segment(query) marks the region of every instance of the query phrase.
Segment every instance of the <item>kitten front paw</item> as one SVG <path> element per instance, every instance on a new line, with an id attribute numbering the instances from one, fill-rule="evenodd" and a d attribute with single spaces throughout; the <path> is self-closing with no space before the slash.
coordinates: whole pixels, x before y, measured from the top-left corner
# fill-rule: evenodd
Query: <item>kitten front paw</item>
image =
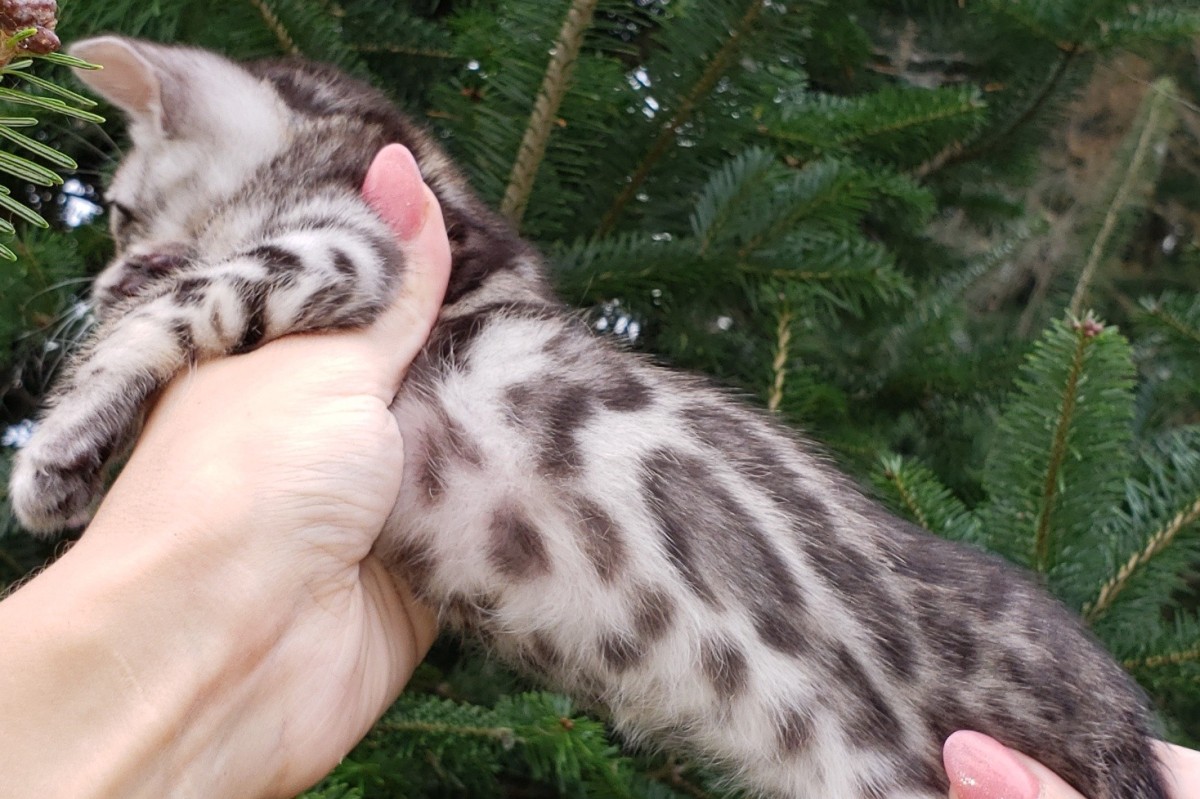
<path id="1" fill-rule="evenodd" d="M 80 439 L 54 435 L 48 430 L 39 429 L 27 445 L 18 452 L 14 460 L 9 489 L 9 499 L 15 515 L 22 526 L 33 533 L 47 535 L 67 529 L 81 527 L 90 520 L 102 490 L 103 454 L 96 445 Z"/>

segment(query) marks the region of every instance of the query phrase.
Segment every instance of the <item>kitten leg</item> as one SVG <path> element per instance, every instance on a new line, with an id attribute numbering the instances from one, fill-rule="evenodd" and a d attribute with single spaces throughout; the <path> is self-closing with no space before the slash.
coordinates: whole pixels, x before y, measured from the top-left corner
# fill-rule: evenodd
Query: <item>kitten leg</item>
<path id="1" fill-rule="evenodd" d="M 31 531 L 47 533 L 87 523 L 103 490 L 105 465 L 122 446 L 136 437 L 143 412 L 156 393 L 188 363 L 252 349 L 286 333 L 365 324 L 375 317 L 391 294 L 399 266 L 398 255 L 385 231 L 371 230 L 371 234 L 309 229 L 285 233 L 230 260 L 211 265 L 196 265 L 153 288 L 152 299 L 135 298 L 137 307 L 101 327 L 72 361 L 49 401 L 49 408 L 31 439 L 15 458 L 9 497 L 19 521 Z"/>

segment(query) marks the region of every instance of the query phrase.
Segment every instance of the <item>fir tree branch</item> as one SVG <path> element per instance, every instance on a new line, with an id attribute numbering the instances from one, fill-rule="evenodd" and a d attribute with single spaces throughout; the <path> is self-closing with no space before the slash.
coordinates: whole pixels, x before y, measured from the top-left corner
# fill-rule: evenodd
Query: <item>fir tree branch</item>
<path id="1" fill-rule="evenodd" d="M 1030 14 L 1028 6 L 1033 4 L 1022 3 L 1011 0 L 992 0 L 985 4 L 990 11 L 1004 15 L 1015 21 L 1037 37 L 1047 41 L 1055 41 L 1057 37 L 1055 33 L 1047 29 L 1034 14 Z"/>
<path id="2" fill-rule="evenodd" d="M 1157 668 L 1200 660 L 1200 645 L 1192 648 L 1141 658 L 1129 659 L 1122 661 L 1122 666 L 1128 671 Z"/>
<path id="3" fill-rule="evenodd" d="M 497 741 L 507 748 L 520 741 L 513 728 L 504 726 L 496 727 L 467 726 L 449 723 L 440 723 L 417 721 L 400 721 L 385 718 L 376 724 L 373 730 L 377 732 L 402 733 L 411 733 L 484 738 Z"/>
<path id="4" fill-rule="evenodd" d="M 1150 90 L 1149 108 L 1132 154 L 1111 203 L 1107 209 L 1100 230 L 1094 239 L 1083 269 L 1077 282 L 1068 309 L 1069 314 L 1075 317 L 1080 315 L 1090 285 L 1111 238 L 1135 188 L 1139 184 L 1147 157 L 1152 153 L 1151 145 L 1161 130 L 1165 110 L 1169 102 L 1169 80 L 1164 79 L 1154 83 Z"/>
<path id="5" fill-rule="evenodd" d="M 801 220 L 819 221 L 827 225 L 849 232 L 848 219 L 856 218 L 865 211 L 869 189 L 866 177 L 849 163 L 836 160 L 823 160 L 808 165 L 794 174 L 785 191 L 780 193 L 780 203 L 765 226 L 758 220 L 757 229 L 737 251 L 738 259 L 746 259 L 760 249 L 792 231 Z"/>
<path id="6" fill-rule="evenodd" d="M 1051 513 L 1060 487 L 1060 471 L 1067 454 L 1068 435 L 1071 428 L 1079 392 L 1079 382 L 1083 369 L 1084 352 L 1095 334 L 1094 329 L 1085 322 L 1076 324 L 1076 344 L 1072 362 L 1063 392 L 1063 401 L 1056 423 L 1041 496 L 1034 541 L 1034 569 L 1043 573 L 1049 568 L 1050 544 L 1050 525 Z"/>
<path id="7" fill-rule="evenodd" d="M 880 468 L 872 473 L 872 480 L 894 508 L 905 510 L 905 515 L 922 527 L 940 536 L 955 540 L 979 543 L 980 518 L 973 513 L 927 468 L 915 461 L 909 461 L 893 454 L 883 454 L 878 461 Z"/>
<path id="8" fill-rule="evenodd" d="M 777 327 L 775 353 L 772 365 L 774 378 L 768 401 L 768 410 L 774 413 L 778 411 L 784 397 L 784 389 L 790 350 L 792 315 L 790 306 L 785 302 L 781 310 Z"/>
<path id="9" fill-rule="evenodd" d="M 905 507 L 916 521 L 927 530 L 933 530 L 929 519 L 909 488 L 899 469 L 885 468 L 884 473 L 885 478 L 894 486 Z"/>
<path id="10" fill-rule="evenodd" d="M 693 86 L 685 96 L 668 123 L 663 128 L 602 220 L 596 232 L 596 236 L 603 236 L 612 230 L 628 203 L 634 198 L 655 164 L 665 154 L 680 130 L 691 117 L 702 99 L 706 97 L 732 63 L 744 40 L 765 8 L 766 0 L 752 0 L 744 15 Z"/>
<path id="11" fill-rule="evenodd" d="M 716 239 L 736 216 L 737 212 L 747 204 L 747 198 L 754 194 L 764 192 L 764 186 L 773 182 L 778 171 L 775 153 L 761 148 L 751 148 L 741 153 L 713 172 L 697 200 L 691 219 L 692 229 L 699 241 L 698 255 L 705 256 Z"/>
<path id="12" fill-rule="evenodd" d="M 248 0 L 259 12 L 269 30 L 274 34 L 282 49 L 290 55 L 302 55 L 301 51 L 278 15 L 271 9 L 266 0 Z"/>
<path id="13" fill-rule="evenodd" d="M 798 283 L 811 282 L 821 283 L 826 282 L 835 282 L 846 278 L 848 273 L 838 270 L 809 270 L 786 268 L 766 268 L 758 266 L 747 261 L 739 261 L 734 265 L 741 273 L 767 278 L 785 280 Z M 654 276 L 657 272 L 653 267 L 649 267 L 637 274 L 644 276 Z"/>
<path id="14" fill-rule="evenodd" d="M 354 51 L 364 53 L 384 53 L 402 55 L 407 55 L 437 59 L 455 59 L 459 56 L 449 51 L 435 49 L 414 47 L 409 45 L 393 44 L 382 44 L 365 42 L 351 45 Z"/>
<path id="15" fill-rule="evenodd" d="M 1200 329 L 1193 326 L 1186 320 L 1180 318 L 1168 309 L 1163 302 L 1143 301 L 1142 308 L 1147 314 L 1163 324 L 1167 328 L 1200 347 Z"/>
<path id="16" fill-rule="evenodd" d="M 1192 503 L 1180 511 L 1150 537 L 1145 546 L 1133 555 L 1120 567 L 1115 575 L 1103 584 L 1095 600 L 1084 605 L 1083 610 L 1084 619 L 1091 623 L 1104 614 L 1138 569 L 1142 567 L 1171 544 L 1180 531 L 1200 518 L 1200 496 Z"/>
<path id="17" fill-rule="evenodd" d="M 977 111 L 982 107 L 982 103 L 977 99 L 970 99 L 956 107 L 939 109 L 925 114 L 906 118 L 872 128 L 866 126 L 843 137 L 838 140 L 838 145 L 844 145 L 916 127 L 923 127 L 935 122 L 967 116 Z"/>
<path id="18" fill-rule="evenodd" d="M 1074 60 L 1083 50 L 1078 44 L 1073 43 L 1063 48 L 1062 53 L 1049 77 L 1021 114 L 1000 130 L 972 145 L 955 143 L 940 152 L 913 172 L 915 178 L 924 179 L 946 167 L 978 158 L 1011 138 L 1014 133 L 1033 119 L 1053 96 Z"/>
<path id="19" fill-rule="evenodd" d="M 959 120 L 974 121 L 986 106 L 975 86 L 925 90 L 886 88 L 852 99 L 826 95 L 814 95 L 799 103 L 786 119 L 762 131 L 764 135 L 804 148 L 799 158 L 804 159 L 806 151 L 825 153 L 837 150 L 852 150 L 879 140 L 902 140 L 895 135 L 908 133 L 918 137 L 928 131 L 937 130 L 940 123 Z"/>
<path id="20" fill-rule="evenodd" d="M 598 0 L 573 0 L 558 36 L 529 121 L 521 141 L 500 208 L 501 213 L 518 227 L 525 211 L 538 169 L 543 159 L 549 137 L 581 49 L 585 32 L 591 23 Z"/>

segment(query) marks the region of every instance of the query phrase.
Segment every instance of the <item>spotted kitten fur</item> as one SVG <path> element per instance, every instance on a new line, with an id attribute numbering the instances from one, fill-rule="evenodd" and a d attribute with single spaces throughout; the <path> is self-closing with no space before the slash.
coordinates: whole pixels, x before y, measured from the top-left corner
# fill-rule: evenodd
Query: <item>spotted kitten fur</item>
<path id="1" fill-rule="evenodd" d="M 788 432 L 697 380 L 659 368 L 594 336 L 549 293 L 540 256 L 479 201 L 437 147 L 375 91 L 324 66 L 293 61 L 236 65 L 207 52 L 106 37 L 81 42 L 74 52 L 106 68 L 80 77 L 127 113 L 134 144 L 109 188 L 118 255 L 94 285 L 101 325 L 56 388 L 41 425 L 15 464 L 10 497 L 27 527 L 44 532 L 85 523 L 99 498 L 104 468 L 132 443 L 148 399 L 188 362 L 242 352 L 292 331 L 363 325 L 394 295 L 405 269 L 387 228 L 360 200 L 359 189 L 372 156 L 389 141 L 408 145 L 443 206 L 455 262 L 442 316 L 393 409 L 410 450 L 400 501 L 381 542 L 383 550 L 450 625 L 473 632 L 495 652 L 582 698 L 607 704 L 617 727 L 631 738 L 687 748 L 725 765 L 753 789 L 768 796 L 846 799 L 936 799 L 949 788 L 940 765 L 940 745 L 955 728 L 978 729 L 1041 759 L 1092 799 L 1165 799 L 1142 696 L 1069 613 L 1021 575 L 993 558 L 931 536 L 881 510 Z"/>

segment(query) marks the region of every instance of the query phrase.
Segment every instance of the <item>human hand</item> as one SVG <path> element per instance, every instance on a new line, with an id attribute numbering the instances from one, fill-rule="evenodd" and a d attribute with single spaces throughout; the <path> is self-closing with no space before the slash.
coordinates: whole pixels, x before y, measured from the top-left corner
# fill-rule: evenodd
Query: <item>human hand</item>
<path id="1" fill-rule="evenodd" d="M 950 799 L 1086 799 L 1050 770 L 1033 759 L 1005 747 L 993 739 L 976 732 L 960 731 L 948 737 L 943 750 L 945 768 L 951 782 Z M 1186 799 L 1200 795 L 1200 752 L 1160 742 L 1157 748 L 1172 799 Z"/>
<path id="2" fill-rule="evenodd" d="M 397 498 L 403 466 L 403 442 L 389 407 L 409 363 L 422 346 L 439 309 L 449 270 L 449 249 L 440 210 L 406 150 L 391 146 L 376 157 L 363 192 L 393 227 L 407 253 L 404 295 L 368 330 L 288 337 L 245 355 L 203 364 L 175 380 L 151 412 L 138 445 L 81 541 L 69 553 L 0 605 L 0 718 L 22 718 L 21 730 L 0 731 L 0 773 L 5 774 L 6 796 L 45 795 L 81 797 L 293 796 L 323 776 L 345 755 L 396 696 L 433 640 L 435 618 L 390 577 L 370 550 Z"/>

